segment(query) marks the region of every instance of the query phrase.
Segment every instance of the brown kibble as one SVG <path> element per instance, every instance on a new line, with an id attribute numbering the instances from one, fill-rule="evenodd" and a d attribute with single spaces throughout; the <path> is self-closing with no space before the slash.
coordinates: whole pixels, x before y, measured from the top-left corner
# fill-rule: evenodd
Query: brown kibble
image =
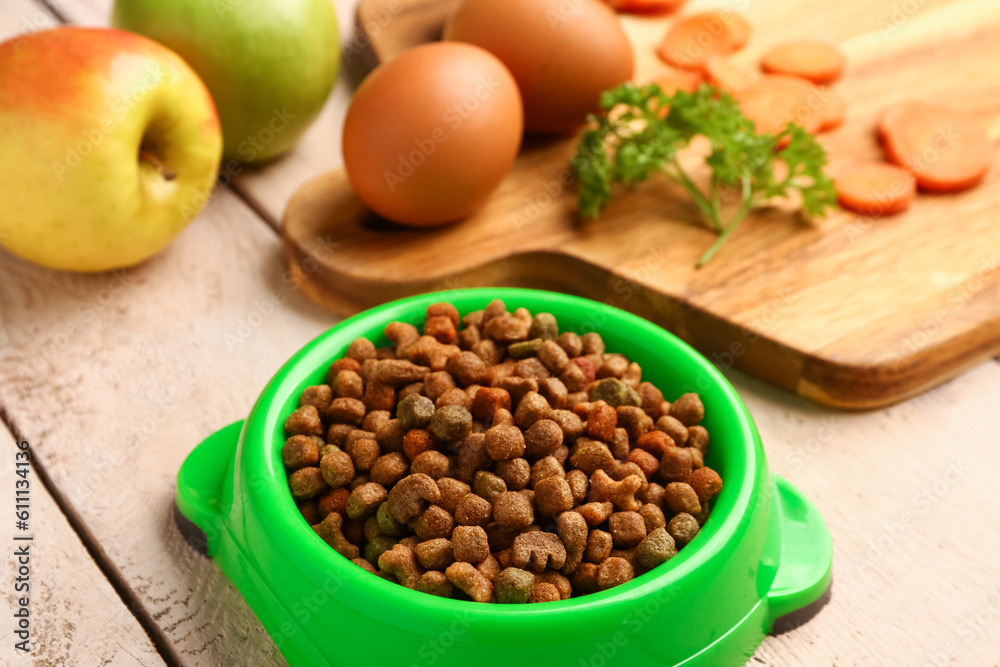
<path id="1" fill-rule="evenodd" d="M 589 502 L 577 508 L 577 512 L 581 514 L 589 526 L 593 528 L 601 524 L 611 516 L 614 505 L 610 502 Z"/>
<path id="2" fill-rule="evenodd" d="M 326 413 L 327 417 L 334 422 L 350 424 L 358 427 L 362 424 L 367 409 L 364 402 L 357 399 L 351 398 L 336 398 L 331 403 Z"/>
<path id="3" fill-rule="evenodd" d="M 637 512 L 631 511 L 613 513 L 609 519 L 609 531 L 612 535 L 614 546 L 620 549 L 631 549 L 636 547 L 647 534 L 644 518 Z"/>
<path id="4" fill-rule="evenodd" d="M 602 442 L 582 437 L 577 440 L 569 459 L 571 464 L 588 475 L 592 475 L 599 470 L 610 472 L 617 466 L 617 462 L 606 444 Z"/>
<path id="5" fill-rule="evenodd" d="M 469 493 L 459 501 L 455 511 L 455 517 L 458 524 L 466 526 L 474 525 L 484 527 L 491 521 L 492 515 L 492 506 L 490 502 L 479 496 L 473 493 Z"/>
<path id="6" fill-rule="evenodd" d="M 463 482 L 471 484 L 477 471 L 481 470 L 489 465 L 491 460 L 485 446 L 485 433 L 472 433 L 458 444 L 458 459 L 456 473 L 456 477 Z"/>
<path id="7" fill-rule="evenodd" d="M 289 485 L 293 498 L 298 499 L 305 499 L 312 498 L 326 491 L 329 487 L 325 481 L 319 467 L 303 467 L 293 472 L 289 477 Z"/>
<path id="8" fill-rule="evenodd" d="M 360 363 L 366 360 L 375 358 L 376 352 L 375 346 L 370 340 L 363 338 L 357 338 L 351 342 L 345 356 Z"/>
<path id="9" fill-rule="evenodd" d="M 558 572 L 551 570 L 548 570 L 534 575 L 536 585 L 540 583 L 550 584 L 556 588 L 559 595 L 559 599 L 568 599 L 572 594 L 572 587 L 569 578 Z"/>
<path id="10" fill-rule="evenodd" d="M 500 574 L 495 582 L 497 603 L 512 603 L 516 604 L 528 602 L 534 587 L 535 577 L 532 573 L 522 569 L 508 566 Z"/>
<path id="11" fill-rule="evenodd" d="M 439 342 L 445 344 L 450 344 L 455 343 L 458 337 L 457 327 L 453 321 L 447 316 L 435 316 L 426 318 L 424 329 L 424 334 L 433 337 Z"/>
<path id="12" fill-rule="evenodd" d="M 551 456 L 547 456 L 537 461 L 531 468 L 531 477 L 530 481 L 533 488 L 541 481 L 546 478 L 554 476 L 564 477 L 566 473 L 564 467 L 558 460 Z"/>
<path id="13" fill-rule="evenodd" d="M 570 362 L 557 377 L 566 387 L 568 392 L 580 392 L 593 380 L 588 377 L 587 369 L 592 372 L 594 370 L 587 359 L 578 357 L 570 360 Z M 574 402 L 568 398 L 566 403 L 571 404 Z"/>
<path id="14" fill-rule="evenodd" d="M 555 409 L 562 409 L 566 407 L 568 398 L 568 391 L 564 383 L 557 378 L 547 378 L 538 382 L 538 393 Z"/>
<path id="15" fill-rule="evenodd" d="M 326 442 L 331 445 L 339 447 L 343 447 L 346 443 L 347 436 L 352 432 L 358 430 L 354 426 L 347 424 L 339 424 L 333 423 L 327 431 Z"/>
<path id="16" fill-rule="evenodd" d="M 589 437 L 598 440 L 607 442 L 613 437 L 615 429 L 617 425 L 617 414 L 614 408 L 602 402 L 594 407 L 587 416 L 586 432 Z"/>
<path id="17" fill-rule="evenodd" d="M 626 405 L 617 407 L 618 420 L 618 424 L 625 429 L 630 439 L 636 440 L 653 428 L 654 422 L 641 408 L 630 405 Z"/>
<path id="18" fill-rule="evenodd" d="M 624 479 L 629 476 L 634 475 L 639 476 L 641 483 L 638 493 L 642 491 L 648 484 L 645 474 L 639 466 L 632 462 L 626 462 L 618 465 L 612 473 L 612 478 L 619 481 Z"/>
<path id="19" fill-rule="evenodd" d="M 367 432 L 371 433 L 373 438 L 379 427 L 388 422 L 391 418 L 391 413 L 387 410 L 370 410 L 365 416 L 362 425 L 362 429 Z"/>
<path id="20" fill-rule="evenodd" d="M 682 547 L 689 543 L 700 530 L 700 525 L 698 520 L 693 516 L 687 513 L 679 513 L 670 520 L 666 527 L 667 532 L 672 536 L 678 546 Z"/>
<path id="21" fill-rule="evenodd" d="M 312 526 L 313 530 L 329 545 L 338 553 L 346 558 L 351 559 L 360 557 L 360 551 L 357 546 L 350 542 L 343 534 L 343 517 L 337 513 L 330 513 L 318 524 Z"/>
<path id="22" fill-rule="evenodd" d="M 473 483 L 473 490 L 475 494 L 487 500 L 492 504 L 498 495 L 507 491 L 506 484 L 501 478 L 494 474 L 487 471 L 480 470 L 476 472 Z"/>
<path id="23" fill-rule="evenodd" d="M 424 377 L 424 393 L 431 401 L 435 401 L 448 390 L 457 387 L 450 373 L 446 371 L 440 371 L 429 373 Z"/>
<path id="24" fill-rule="evenodd" d="M 378 559 L 378 565 L 380 569 L 394 576 L 401 585 L 411 589 L 415 588 L 423 573 L 422 569 L 418 564 L 413 550 L 401 544 L 396 544 L 392 549 L 383 553 Z"/>
<path id="25" fill-rule="evenodd" d="M 346 505 L 347 515 L 352 519 L 364 519 L 375 513 L 378 508 L 387 498 L 387 492 L 383 486 L 373 482 L 369 482 L 354 489 L 348 498 Z"/>
<path id="26" fill-rule="evenodd" d="M 501 461 L 517 458 L 525 454 L 525 440 L 523 432 L 515 426 L 497 425 L 486 431 L 486 449 L 491 458 L 496 461 Z"/>
<path id="27" fill-rule="evenodd" d="M 493 503 L 493 518 L 502 530 L 521 530 L 531 525 L 534 521 L 534 514 L 531 502 L 522 494 L 518 492 L 507 491 L 497 494 Z"/>
<path id="28" fill-rule="evenodd" d="M 599 565 L 588 562 L 584 562 L 575 570 L 571 577 L 571 581 L 574 589 L 577 593 L 583 595 L 598 592 L 600 589 L 597 580 L 599 569 Z"/>
<path id="29" fill-rule="evenodd" d="M 450 462 L 447 456 L 437 451 L 431 450 L 422 453 L 415 458 L 410 466 L 411 473 L 425 473 L 433 479 L 437 480 L 447 474 L 450 467 Z"/>
<path id="30" fill-rule="evenodd" d="M 331 398 L 321 410 L 325 412 L 329 407 L 330 403 L 334 397 L 343 398 L 362 399 L 364 392 L 364 388 L 363 381 L 359 373 L 349 370 L 342 370 L 331 380 Z"/>
<path id="31" fill-rule="evenodd" d="M 515 566 L 525 569 L 530 569 L 536 572 L 542 572 L 548 567 L 558 570 L 564 566 L 567 556 L 565 547 L 557 535 L 543 531 L 523 532 L 515 538 L 512 548 L 512 559 Z"/>
<path id="32" fill-rule="evenodd" d="M 311 437 L 302 435 L 294 435 L 287 440 L 282 449 L 282 460 L 286 469 L 295 470 L 307 466 L 316 466 L 320 461 L 318 444 Z"/>
<path id="33" fill-rule="evenodd" d="M 425 314 L 425 318 L 439 317 L 439 316 L 448 318 L 452 322 L 455 327 L 458 327 L 460 320 L 458 309 L 453 304 L 446 302 L 438 302 L 428 305 Z"/>
<path id="34" fill-rule="evenodd" d="M 682 482 L 672 482 L 666 486 L 665 502 L 670 511 L 675 514 L 684 512 L 689 514 L 696 515 L 701 512 L 701 504 L 697 494 L 691 486 Z"/>
<path id="35" fill-rule="evenodd" d="M 403 359 L 384 359 L 377 362 L 375 380 L 384 384 L 397 387 L 423 380 L 428 371 L 425 367 Z"/>
<path id="36" fill-rule="evenodd" d="M 704 467 L 704 456 L 701 451 L 693 447 L 689 447 L 687 448 L 691 455 L 692 465 L 693 470 L 697 470 Z"/>
<path id="37" fill-rule="evenodd" d="M 596 374 L 599 379 L 610 377 L 621 378 L 625 373 L 629 365 L 628 359 L 622 354 L 613 353 L 611 354 L 606 354 L 602 365 L 597 369 Z"/>
<path id="38" fill-rule="evenodd" d="M 516 424 L 523 429 L 528 429 L 539 420 L 548 419 L 552 414 L 553 410 L 546 400 L 534 390 L 526 394 L 518 404 L 514 416 Z"/>
<path id="39" fill-rule="evenodd" d="M 555 449 L 563 444 L 564 435 L 563 431 L 557 423 L 550 419 L 541 419 L 533 423 L 524 433 L 524 455 L 529 458 L 540 458 L 550 455 Z"/>
<path id="40" fill-rule="evenodd" d="M 533 380 L 537 383 L 542 381 L 551 377 L 551 374 L 544 364 L 536 357 L 529 357 L 520 360 L 516 363 L 513 374 L 519 377 Z"/>
<path id="41" fill-rule="evenodd" d="M 564 332 L 557 337 L 556 341 L 562 348 L 569 358 L 578 357 L 582 354 L 583 344 L 579 335 L 573 332 Z"/>
<path id="42" fill-rule="evenodd" d="M 394 386 L 374 380 L 367 383 L 362 401 L 364 405 L 368 410 L 375 411 L 387 411 L 392 409 L 395 405 L 397 396 Z"/>
<path id="43" fill-rule="evenodd" d="M 699 424 L 704 417 L 705 409 L 700 397 L 697 393 L 686 393 L 671 404 L 670 415 L 678 420 L 686 426 L 690 427 Z"/>
<path id="44" fill-rule="evenodd" d="M 535 583 L 528 601 L 529 603 L 552 602 L 562 599 L 557 587 L 550 583 L 543 582 L 539 583 Z"/>
<path id="45" fill-rule="evenodd" d="M 643 473 L 647 480 L 659 470 L 661 462 L 657 457 L 642 449 L 637 448 L 630 451 L 626 458 L 626 462 L 635 464 Z"/>
<path id="46" fill-rule="evenodd" d="M 488 541 L 485 530 L 478 525 L 460 526 L 455 527 L 452 537 L 452 542 L 455 560 L 475 564 L 480 563 L 490 556 Z"/>
<path id="47" fill-rule="evenodd" d="M 321 436 L 323 433 L 323 425 L 316 407 L 312 405 L 305 405 L 298 408 L 285 420 L 284 427 L 285 434 L 289 437 L 297 435 L 312 436 Z"/>
<path id="48" fill-rule="evenodd" d="M 703 455 L 707 455 L 709 450 L 709 433 L 704 427 L 698 425 L 692 426 L 688 429 L 689 435 L 687 446 L 699 450 Z"/>
<path id="49" fill-rule="evenodd" d="M 508 490 L 515 491 L 519 491 L 527 487 L 531 479 L 531 467 L 526 459 L 522 458 L 511 459 L 500 461 L 496 464 L 495 473 L 503 479 Z"/>
<path id="50" fill-rule="evenodd" d="M 481 331 L 476 325 L 471 325 L 464 328 L 458 332 L 458 344 L 461 349 L 471 351 L 475 344 L 479 343 L 482 339 Z"/>
<path id="51" fill-rule="evenodd" d="M 308 387 L 302 391 L 299 401 L 299 406 L 310 405 L 316 408 L 321 414 L 333 399 L 333 391 L 329 385 L 317 385 Z"/>
<path id="52" fill-rule="evenodd" d="M 610 557 L 599 565 L 597 582 L 599 587 L 604 590 L 626 583 L 634 578 L 634 569 L 631 563 L 626 559 L 619 557 Z"/>
<path id="53" fill-rule="evenodd" d="M 455 526 L 455 520 L 447 511 L 436 505 L 431 505 L 419 516 L 407 524 L 421 540 L 428 540 L 450 536 Z"/>
<path id="54" fill-rule="evenodd" d="M 333 361 L 328 371 L 327 378 L 328 384 L 332 384 L 334 379 L 339 372 L 346 370 L 357 373 L 360 369 L 360 364 L 357 360 L 349 358 L 344 358 Z"/>
<path id="55" fill-rule="evenodd" d="M 640 407 L 656 420 L 660 415 L 661 407 L 664 401 L 662 392 L 656 386 L 649 382 L 641 382 L 636 387 L 637 394 L 639 395 L 641 403 Z"/>
<path id="56" fill-rule="evenodd" d="M 367 572 L 374 574 L 378 574 L 378 572 L 374 566 L 368 561 L 362 558 L 355 558 L 350 560 L 351 562 Z"/>
<path id="57" fill-rule="evenodd" d="M 582 561 L 584 551 L 587 544 L 589 533 L 588 524 L 581 514 L 571 511 L 565 511 L 556 517 L 557 533 L 566 548 L 567 555 L 565 564 L 562 570 L 564 574 L 572 574 Z"/>
<path id="58" fill-rule="evenodd" d="M 645 524 L 647 534 L 658 528 L 665 527 L 667 523 L 665 516 L 662 510 L 658 505 L 647 503 L 641 506 L 638 512 Z"/>
<path id="59" fill-rule="evenodd" d="M 589 487 L 589 478 L 583 471 L 577 470 L 573 470 L 566 473 L 566 480 L 570 488 L 574 504 L 582 503 L 586 498 Z"/>
<path id="60" fill-rule="evenodd" d="M 437 485 L 432 478 L 424 474 L 412 474 L 403 478 L 393 486 L 388 495 L 389 509 L 395 519 L 401 523 L 406 523 L 420 515 L 426 503 L 436 503 L 440 501 L 440 492 Z"/>
<path id="61" fill-rule="evenodd" d="M 589 332 L 580 337 L 582 346 L 581 351 L 582 355 L 599 354 L 603 354 L 605 351 L 605 344 L 600 334 L 593 332 Z"/>
<path id="62" fill-rule="evenodd" d="M 493 583 L 471 564 L 466 562 L 455 562 L 445 570 L 445 574 L 454 586 L 460 589 L 475 602 L 490 602 L 493 596 Z"/>
<path id="63" fill-rule="evenodd" d="M 623 373 L 620 378 L 626 385 L 636 390 L 636 394 L 639 398 L 640 406 L 645 410 L 644 406 L 642 404 L 642 396 L 638 394 L 638 388 L 642 382 L 642 368 L 636 362 L 630 362 L 624 373 Z"/>
<path id="64" fill-rule="evenodd" d="M 463 439 L 470 434 L 472 427 L 472 415 L 468 410 L 460 406 L 448 405 L 437 409 L 431 420 L 431 430 L 438 439 L 445 443 L 456 442 Z"/>
<path id="65" fill-rule="evenodd" d="M 320 463 L 321 472 L 326 483 L 332 488 L 337 488 L 345 486 L 351 482 L 355 474 L 355 469 L 351 458 L 346 452 L 337 452 L 323 457 Z"/>
<path id="66" fill-rule="evenodd" d="M 409 473 L 410 465 L 404 454 L 397 452 L 391 452 L 378 457 L 369 470 L 371 480 L 386 487 L 391 487 L 402 479 Z"/>
<path id="67" fill-rule="evenodd" d="M 452 596 L 454 587 L 443 572 L 435 570 L 429 570 L 423 574 L 417 582 L 414 588 L 415 590 L 437 596 L 449 598 Z"/>
<path id="68" fill-rule="evenodd" d="M 319 516 L 316 523 L 326 517 L 328 513 L 335 512 L 346 516 L 346 504 L 351 492 L 348 488 L 340 488 L 328 491 L 320 498 L 317 507 Z"/>
<path id="69" fill-rule="evenodd" d="M 610 533 L 602 530 L 592 529 L 588 535 L 586 547 L 584 553 L 584 560 L 591 563 L 599 564 L 609 557 L 613 548 L 613 539 Z"/>
<path id="70" fill-rule="evenodd" d="M 463 387 L 475 384 L 482 384 L 486 376 L 487 365 L 485 361 L 473 352 L 467 351 L 462 351 L 450 360 L 445 368 L 452 376 L 457 384 Z"/>
<path id="71" fill-rule="evenodd" d="M 546 340 L 539 345 L 537 352 L 537 358 L 547 369 L 551 373 L 557 375 L 563 372 L 570 363 L 570 359 L 566 352 L 559 344 L 552 340 Z"/>
<path id="72" fill-rule="evenodd" d="M 500 342 L 514 342 L 527 339 L 530 330 L 531 322 L 530 318 L 526 320 L 511 314 L 507 313 L 485 320 L 482 330 L 485 337 Z"/>
<path id="73" fill-rule="evenodd" d="M 534 485 L 535 495 L 535 504 L 539 513 L 544 516 L 553 516 L 573 508 L 574 502 L 572 492 L 564 476 L 552 476 L 543 479 Z"/>
<path id="74" fill-rule="evenodd" d="M 609 444 L 609 449 L 616 460 L 624 460 L 627 456 L 631 449 L 629 437 L 624 428 L 616 428 Z"/>
<path id="75" fill-rule="evenodd" d="M 487 365 L 495 368 L 495 365 L 500 363 L 503 356 L 503 350 L 492 340 L 484 338 L 473 344 L 470 350 L 482 359 Z"/>
<path id="76" fill-rule="evenodd" d="M 567 410 L 554 410 L 551 419 L 559 426 L 563 433 L 564 442 L 572 442 L 584 432 L 584 425 L 582 419 L 571 411 Z"/>
<path id="77" fill-rule="evenodd" d="M 403 453 L 411 462 L 418 456 L 434 448 L 437 441 L 430 431 L 423 429 L 414 429 L 406 432 L 403 439 Z"/>
<path id="78" fill-rule="evenodd" d="M 653 504 L 662 507 L 665 497 L 665 489 L 662 485 L 652 482 L 648 484 L 647 488 L 636 493 L 635 496 L 639 501 L 645 504 Z"/>
<path id="79" fill-rule="evenodd" d="M 692 472 L 687 479 L 686 482 L 696 493 L 700 503 L 705 504 L 710 503 L 721 491 L 723 484 L 721 477 L 712 468 L 702 467 Z"/>
<path id="80" fill-rule="evenodd" d="M 485 559 L 476 565 L 477 570 L 491 582 L 495 582 L 502 569 L 499 563 L 492 555 L 488 555 Z"/>
<path id="81" fill-rule="evenodd" d="M 490 422 L 494 419 L 494 416 L 497 409 L 502 409 L 509 410 L 511 406 L 511 397 L 508 391 L 502 388 L 496 387 L 481 387 L 476 393 L 472 403 L 472 413 L 475 418 L 483 421 Z"/>
<path id="82" fill-rule="evenodd" d="M 601 502 L 610 501 L 619 509 L 625 511 L 638 511 L 640 504 L 633 495 L 641 488 L 642 481 L 637 475 L 631 475 L 620 481 L 614 480 L 602 470 L 598 470 L 591 477 L 588 498 L 589 502 Z"/>
<path id="83" fill-rule="evenodd" d="M 512 406 L 516 407 L 529 392 L 538 391 L 538 380 L 531 378 L 526 378 L 513 375 L 506 375 L 496 379 L 493 383 L 494 387 L 501 388 L 508 392 Z M 500 366 L 495 366 L 490 370 L 502 368 Z M 513 365 L 511 369 L 513 372 Z"/>
<path id="84" fill-rule="evenodd" d="M 460 348 L 455 345 L 442 344 L 432 336 L 425 335 L 409 346 L 406 353 L 410 361 L 429 367 L 433 371 L 439 371 L 444 370 L 450 360 L 461 352 Z"/>
<path id="85" fill-rule="evenodd" d="M 463 498 L 471 493 L 471 489 L 469 485 L 452 477 L 444 477 L 435 480 L 438 486 L 441 498 L 437 504 L 450 513 L 454 515 L 457 509 L 459 503 Z"/>
<path id="86" fill-rule="evenodd" d="M 369 471 L 380 454 L 380 449 L 377 442 L 373 439 L 365 438 L 354 440 L 345 445 L 345 451 L 350 457 L 356 470 L 365 471 Z"/>
<path id="87" fill-rule="evenodd" d="M 693 470 L 691 452 L 690 448 L 674 447 L 669 447 L 664 452 L 662 456 L 659 469 L 662 478 L 668 482 L 681 482 L 686 480 L 691 474 Z"/>
<path id="88" fill-rule="evenodd" d="M 399 321 L 394 321 L 386 325 L 383 330 L 383 333 L 388 340 L 395 344 L 396 350 L 396 356 L 400 358 L 404 357 L 409 346 L 418 340 L 420 336 L 419 330 L 414 325 Z"/>
<path id="89" fill-rule="evenodd" d="M 646 451 L 658 458 L 663 456 L 664 452 L 670 449 L 677 449 L 676 444 L 668 434 L 658 430 L 651 430 L 639 436 L 636 442 L 636 447 Z"/>
<path id="90" fill-rule="evenodd" d="M 683 447 L 687 445 L 689 437 L 689 431 L 686 426 L 673 416 L 667 415 L 658 418 L 655 424 L 656 429 L 665 433 L 672 438 L 677 447 Z"/>
<path id="91" fill-rule="evenodd" d="M 364 361 L 357 372 L 366 385 L 375 381 L 375 377 L 378 359 L 372 358 Z"/>
<path id="92" fill-rule="evenodd" d="M 512 566 L 512 558 L 510 548 L 509 548 L 494 552 L 493 555 L 501 569 L 505 569 Z"/>

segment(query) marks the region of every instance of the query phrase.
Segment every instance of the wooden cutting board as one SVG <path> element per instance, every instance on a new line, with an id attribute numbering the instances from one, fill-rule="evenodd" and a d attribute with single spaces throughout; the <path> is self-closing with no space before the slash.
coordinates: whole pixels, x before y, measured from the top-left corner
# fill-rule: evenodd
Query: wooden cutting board
<path id="1" fill-rule="evenodd" d="M 371 215 L 351 191 L 341 170 L 308 182 L 289 203 L 284 218 L 285 256 L 302 291 L 331 311 L 346 315 L 388 300 L 424 291 L 488 285 L 528 286 L 573 292 L 637 313 L 673 331 L 724 367 L 735 367 L 819 402 L 850 408 L 880 407 L 921 392 L 1000 352 L 1000 180 L 995 171 L 979 188 L 956 195 L 921 195 L 910 211 L 892 218 L 869 220 L 841 211 L 813 223 L 778 208 L 748 218 L 707 268 L 694 270 L 695 261 L 714 239 L 688 198 L 664 180 L 654 180 L 615 200 L 599 222 L 581 222 L 575 211 L 575 191 L 565 171 L 574 140 L 528 143 L 512 172 L 482 210 L 460 224 L 427 231 L 399 227 Z M 820 138 L 831 154 L 831 170 L 851 159 L 882 158 L 872 132 L 879 110 L 894 102 L 914 98 L 941 101 L 984 116 L 994 133 L 1000 126 L 1000 4 L 992 0 L 841 0 L 835 3 L 781 0 L 737 1 L 756 29 L 749 46 L 734 59 L 753 66 L 768 47 L 792 39 L 816 35 L 838 43 L 849 57 L 849 69 L 837 88 L 851 103 L 845 126 Z M 358 11 L 358 24 L 373 61 L 384 61 L 417 44 L 436 38 L 454 0 L 365 0 Z M 652 50 L 672 18 L 623 17 L 637 55 L 637 80 L 647 80 L 664 70 Z M 693 1 L 683 12 L 721 4 Z"/>

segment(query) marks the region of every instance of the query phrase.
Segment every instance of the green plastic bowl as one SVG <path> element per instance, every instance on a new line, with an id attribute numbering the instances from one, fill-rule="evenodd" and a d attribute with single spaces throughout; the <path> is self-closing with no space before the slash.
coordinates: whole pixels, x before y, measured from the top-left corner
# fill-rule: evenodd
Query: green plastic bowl
<path id="1" fill-rule="evenodd" d="M 661 665 L 735 666 L 745 664 L 777 618 L 815 602 L 830 584 L 832 548 L 828 531 L 815 506 L 788 482 L 769 473 L 761 441 L 747 409 L 725 378 L 702 356 L 668 332 L 638 317 L 590 300 L 537 290 L 490 288 L 421 295 L 382 305 L 344 321 L 306 345 L 272 378 L 247 419 L 216 432 L 190 454 L 178 474 L 177 504 L 182 513 L 206 533 L 209 553 L 243 595 L 291 665 L 466 667 L 540 665 L 578 667 Z M 383 326 L 392 320 L 420 321 L 427 304 L 447 300 L 463 313 L 484 307 L 492 298 L 503 298 L 509 306 L 555 314 L 562 329 L 601 332 L 609 350 L 625 353 L 644 368 L 644 376 L 672 397 L 693 389 L 701 393 L 713 442 L 707 464 L 719 471 L 726 483 L 701 533 L 671 561 L 619 587 L 579 598 L 533 605 L 484 604 L 433 597 L 385 581 L 361 570 L 327 546 L 300 517 L 290 494 L 280 457 L 284 419 L 296 406 L 302 388 L 324 382 L 330 361 L 342 356 L 353 339 L 362 336 L 384 345 Z"/>

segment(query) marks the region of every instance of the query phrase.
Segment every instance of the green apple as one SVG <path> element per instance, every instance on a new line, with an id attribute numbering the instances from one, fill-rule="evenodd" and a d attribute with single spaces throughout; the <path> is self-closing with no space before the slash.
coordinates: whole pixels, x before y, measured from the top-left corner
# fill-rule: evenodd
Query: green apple
<path id="1" fill-rule="evenodd" d="M 112 25 L 142 34 L 171 48 L 187 61 L 204 80 L 214 98 L 223 126 L 225 159 L 243 162 L 260 162 L 274 157 L 290 149 L 318 115 L 336 80 L 340 57 L 338 32 L 332 0 L 117 0 L 113 8 Z"/>
<path id="2" fill-rule="evenodd" d="M 136 264 L 164 248 L 205 205 L 217 178 L 222 148 L 221 128 L 210 94 L 193 70 L 174 52 L 144 37 L 118 30 L 62 27 L 15 38 L 0 46 L 0 244 L 19 256 L 52 268 L 96 272 Z"/>

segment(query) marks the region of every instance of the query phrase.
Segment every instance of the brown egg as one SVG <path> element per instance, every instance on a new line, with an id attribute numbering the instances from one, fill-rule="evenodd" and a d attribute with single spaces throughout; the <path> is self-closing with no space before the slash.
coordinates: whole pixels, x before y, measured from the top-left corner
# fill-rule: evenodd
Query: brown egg
<path id="1" fill-rule="evenodd" d="M 523 107 L 516 82 L 505 66 L 487 51 L 469 44 L 436 43 L 419 46 L 378 67 L 359 86 L 347 114 L 343 132 L 344 164 L 352 186 L 367 206 L 384 217 L 402 224 L 421 226 L 435 225 L 457 220 L 481 206 L 506 175 L 518 153 L 523 129 Z"/>
<path id="2" fill-rule="evenodd" d="M 476 44 L 496 55 L 512 72 L 519 85 L 524 102 L 526 129 L 539 132 L 570 132 L 584 124 L 588 113 L 597 111 L 601 92 L 615 87 L 632 78 L 634 67 L 633 51 L 614 11 L 599 0 L 465 0 L 450 18 L 443 31 L 445 39 Z"/>

